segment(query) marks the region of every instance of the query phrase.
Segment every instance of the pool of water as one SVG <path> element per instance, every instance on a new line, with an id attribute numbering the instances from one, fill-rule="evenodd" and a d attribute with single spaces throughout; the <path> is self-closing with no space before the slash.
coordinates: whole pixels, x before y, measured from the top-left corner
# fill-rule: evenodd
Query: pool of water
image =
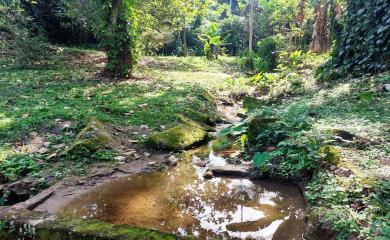
<path id="1" fill-rule="evenodd" d="M 61 214 L 86 218 L 97 219 L 116 224 L 127 224 L 144 228 L 148 228 L 181 235 L 192 235 L 199 239 L 208 239 L 214 237 L 222 239 L 273 239 L 278 240 L 301 239 L 306 227 L 303 219 L 305 206 L 303 197 L 297 186 L 267 181 L 254 181 L 247 179 L 223 178 L 203 179 L 204 168 L 195 167 L 190 161 L 182 160 L 176 168 L 165 172 L 139 174 L 110 181 L 75 199 L 61 210 Z M 222 156 L 227 153 L 210 151 L 211 164 L 225 164 Z"/>

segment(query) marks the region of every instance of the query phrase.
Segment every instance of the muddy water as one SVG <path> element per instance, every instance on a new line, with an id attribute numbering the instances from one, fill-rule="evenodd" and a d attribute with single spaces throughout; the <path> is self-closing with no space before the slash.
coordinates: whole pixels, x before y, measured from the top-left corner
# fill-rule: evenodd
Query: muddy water
<path id="1" fill-rule="evenodd" d="M 62 214 L 86 218 L 97 219 L 116 224 L 124 224 L 184 235 L 194 235 L 198 239 L 208 239 L 214 237 L 221 239 L 273 239 L 278 240 L 301 239 L 305 228 L 305 224 L 302 218 L 304 214 L 304 201 L 297 186 L 266 181 L 254 181 L 246 179 L 216 178 L 209 180 L 204 180 L 202 176 L 205 169 L 194 166 L 190 161 L 183 160 L 176 168 L 166 172 L 160 172 L 136 175 L 111 181 L 80 197 L 75 199 L 62 210 Z M 226 155 L 226 151 L 211 151 L 209 155 L 211 164 L 220 165 L 226 164 L 222 156 Z M 235 152 L 230 150 L 230 155 Z"/>

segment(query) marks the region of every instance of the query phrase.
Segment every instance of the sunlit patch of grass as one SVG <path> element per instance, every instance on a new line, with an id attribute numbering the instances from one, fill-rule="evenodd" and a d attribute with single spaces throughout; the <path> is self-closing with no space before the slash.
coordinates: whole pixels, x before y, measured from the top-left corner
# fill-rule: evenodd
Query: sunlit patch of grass
<path id="1" fill-rule="evenodd" d="M 4 130 L 9 129 L 14 121 L 14 119 L 12 118 L 6 117 L 6 115 L 4 114 L 0 114 L 0 130 Z"/>

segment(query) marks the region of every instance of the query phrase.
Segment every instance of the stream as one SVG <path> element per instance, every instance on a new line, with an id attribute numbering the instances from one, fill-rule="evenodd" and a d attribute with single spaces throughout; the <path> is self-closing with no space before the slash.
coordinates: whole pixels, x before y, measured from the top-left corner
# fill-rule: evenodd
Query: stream
<path id="1" fill-rule="evenodd" d="M 96 219 L 116 224 L 126 224 L 139 227 L 159 230 L 163 232 L 174 233 L 181 236 L 192 235 L 199 239 L 269 239 L 280 240 L 301 239 L 306 227 L 303 217 L 305 213 L 304 199 L 298 187 L 294 185 L 270 181 L 253 180 L 242 178 L 234 178 L 216 177 L 206 180 L 203 175 L 209 166 L 227 166 L 226 158 L 239 155 L 240 149 L 234 144 L 222 149 L 216 149 L 214 143 L 185 152 L 176 167 L 163 172 L 143 173 L 120 178 L 110 181 L 74 199 L 59 211 L 61 215 L 91 219 Z M 208 162 L 207 167 L 199 167 L 194 163 L 200 159 Z"/>

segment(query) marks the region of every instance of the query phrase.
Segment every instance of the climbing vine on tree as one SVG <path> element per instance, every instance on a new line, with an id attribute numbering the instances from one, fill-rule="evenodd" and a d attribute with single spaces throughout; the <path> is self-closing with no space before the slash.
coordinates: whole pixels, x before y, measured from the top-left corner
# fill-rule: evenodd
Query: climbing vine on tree
<path id="1" fill-rule="evenodd" d="M 102 7 L 100 13 L 95 15 L 96 17 L 93 29 L 97 37 L 101 42 L 106 51 L 107 57 L 107 62 L 106 69 L 109 74 L 121 77 L 127 76 L 134 66 L 137 56 L 137 43 L 138 39 L 137 22 L 138 22 L 135 9 L 136 0 L 100 0 L 99 2 Z"/>

